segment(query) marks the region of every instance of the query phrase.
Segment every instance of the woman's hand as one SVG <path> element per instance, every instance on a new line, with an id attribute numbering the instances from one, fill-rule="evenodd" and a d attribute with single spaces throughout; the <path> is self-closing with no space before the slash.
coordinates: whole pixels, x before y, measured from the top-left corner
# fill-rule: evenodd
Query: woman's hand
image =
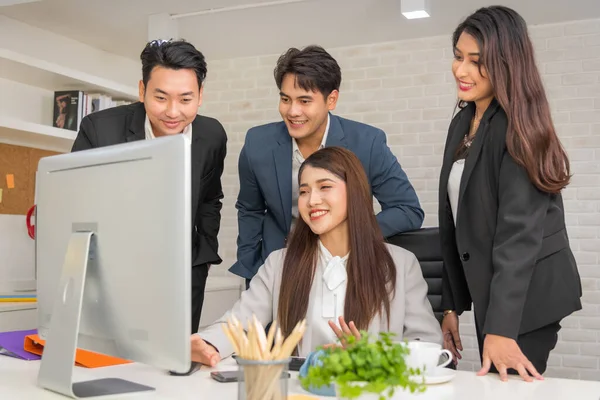
<path id="1" fill-rule="evenodd" d="M 221 359 L 219 352 L 211 345 L 206 342 L 197 334 L 193 334 L 191 337 L 191 357 L 192 361 L 198 362 L 202 364 L 207 366 L 214 367 Z"/>
<path id="2" fill-rule="evenodd" d="M 484 340 L 483 353 L 482 357 L 483 361 L 481 370 L 476 375 L 482 376 L 488 373 L 492 363 L 498 371 L 502 381 L 507 381 L 507 368 L 514 368 L 524 380 L 529 382 L 533 381 L 532 377 L 527 373 L 529 372 L 534 377 L 539 380 L 543 380 L 543 378 L 537 371 L 533 365 L 522 352 L 515 340 L 502 336 L 487 334 Z"/>
<path id="3" fill-rule="evenodd" d="M 462 351 L 463 349 L 459 333 L 459 321 L 456 312 L 452 312 L 446 314 L 443 318 L 441 327 L 443 336 L 443 347 L 448 350 L 453 354 L 453 362 L 455 365 L 459 362 L 457 361 L 462 358 L 458 350 Z"/>
<path id="4" fill-rule="evenodd" d="M 341 315 L 339 318 L 339 328 L 334 321 L 329 321 L 329 325 L 336 335 L 340 341 L 342 346 L 345 347 L 346 343 L 346 336 L 354 336 L 358 341 L 361 337 L 361 336 L 353 321 L 347 324 Z"/>

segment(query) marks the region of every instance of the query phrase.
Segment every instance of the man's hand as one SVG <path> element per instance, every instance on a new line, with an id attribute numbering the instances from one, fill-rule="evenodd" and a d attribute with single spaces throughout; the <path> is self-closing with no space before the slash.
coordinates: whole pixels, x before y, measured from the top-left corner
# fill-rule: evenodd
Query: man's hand
<path id="1" fill-rule="evenodd" d="M 214 367 L 221 359 L 219 352 L 211 345 L 207 343 L 197 334 L 193 334 L 191 337 L 191 357 L 192 361 L 198 362 L 202 364 L 207 366 Z"/>
<path id="2" fill-rule="evenodd" d="M 484 340 L 483 353 L 482 357 L 483 361 L 481 370 L 476 375 L 482 376 L 488 373 L 493 363 L 498 371 L 502 381 L 507 381 L 507 368 L 514 368 L 524 380 L 528 382 L 533 381 L 532 377 L 528 374 L 528 370 L 537 380 L 543 380 L 543 378 L 537 371 L 533 365 L 522 352 L 515 340 L 502 336 L 487 334 Z"/>
<path id="3" fill-rule="evenodd" d="M 445 315 L 443 319 L 441 327 L 443 335 L 443 347 L 448 350 L 453 354 L 453 362 L 455 365 L 458 363 L 458 359 L 462 358 L 458 350 L 462 351 L 463 349 L 459 333 L 459 321 L 456 312 L 452 312 Z"/>

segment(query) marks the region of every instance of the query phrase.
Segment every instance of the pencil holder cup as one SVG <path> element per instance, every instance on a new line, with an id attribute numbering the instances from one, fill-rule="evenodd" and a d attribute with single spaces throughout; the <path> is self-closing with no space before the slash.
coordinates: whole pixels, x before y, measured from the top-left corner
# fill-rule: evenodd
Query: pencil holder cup
<path id="1" fill-rule="evenodd" d="M 287 399 L 289 377 L 288 370 L 291 359 L 273 360 L 250 360 L 239 358 L 236 359 L 238 366 L 238 400 L 283 400 Z"/>

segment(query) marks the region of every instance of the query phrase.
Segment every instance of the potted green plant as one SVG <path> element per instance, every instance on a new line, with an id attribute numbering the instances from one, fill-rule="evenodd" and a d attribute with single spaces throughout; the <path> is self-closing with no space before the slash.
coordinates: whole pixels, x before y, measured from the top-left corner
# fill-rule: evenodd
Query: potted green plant
<path id="1" fill-rule="evenodd" d="M 405 364 L 405 357 L 410 351 L 404 343 L 393 341 L 394 334 L 383 331 L 376 340 L 371 340 L 367 332 L 361 332 L 361 338 L 357 339 L 353 336 L 347 336 L 344 346 L 333 346 L 319 349 L 317 361 L 309 365 L 305 375 L 300 378 L 303 387 L 320 389 L 334 386 L 336 395 L 341 399 L 380 400 L 390 399 L 397 390 L 407 390 L 412 393 L 425 391 L 425 385 L 414 377 L 421 375 L 421 371 L 410 368 Z"/>

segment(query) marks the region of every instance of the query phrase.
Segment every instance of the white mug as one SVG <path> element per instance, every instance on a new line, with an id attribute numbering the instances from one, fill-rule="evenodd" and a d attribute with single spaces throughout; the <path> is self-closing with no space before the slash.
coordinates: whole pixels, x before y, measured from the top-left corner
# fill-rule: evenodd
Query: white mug
<path id="1" fill-rule="evenodd" d="M 430 342 L 414 341 L 410 341 L 407 345 L 411 353 L 406 356 L 406 363 L 409 368 L 420 369 L 423 375 L 428 375 L 432 371 L 439 367 L 445 367 L 452 362 L 452 354 L 449 350 L 443 349 L 440 344 Z M 445 354 L 449 357 L 445 362 L 439 364 L 441 354 Z"/>

